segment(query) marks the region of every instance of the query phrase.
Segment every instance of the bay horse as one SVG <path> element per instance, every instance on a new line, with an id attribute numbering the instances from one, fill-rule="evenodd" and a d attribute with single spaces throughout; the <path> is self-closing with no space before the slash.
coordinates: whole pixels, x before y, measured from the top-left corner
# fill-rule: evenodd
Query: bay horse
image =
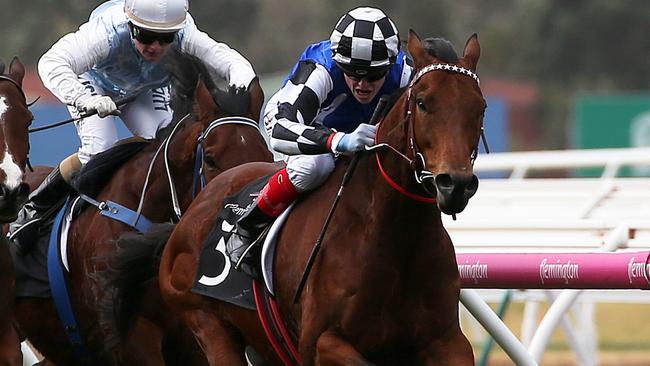
<path id="1" fill-rule="evenodd" d="M 379 126 L 376 147 L 363 155 L 341 198 L 324 237 L 322 247 L 297 303 L 293 299 L 314 244 L 322 228 L 348 164 L 343 162 L 320 188 L 299 200 L 280 232 L 275 253 L 273 287 L 279 311 L 291 335 L 298 344 L 297 353 L 302 365 L 473 365 L 473 351 L 459 325 L 458 306 L 460 283 L 453 245 L 441 221 L 441 213 L 453 215 L 462 211 L 478 188 L 478 179 L 473 173 L 473 164 L 482 130 L 486 105 L 475 73 L 481 48 L 475 34 L 468 39 L 462 57 L 438 52 L 434 43 L 425 43 L 411 30 L 408 39 L 408 49 L 414 60 L 416 73 L 407 89 L 400 95 Z M 191 330 L 205 353 L 210 365 L 246 365 L 242 349 L 247 342 L 274 364 L 283 364 L 273 351 L 256 312 L 192 293 L 203 242 L 213 226 L 224 197 L 239 192 L 247 183 L 278 170 L 277 165 L 252 163 L 232 169 L 215 178 L 193 202 L 179 223 L 157 240 L 166 242 L 160 263 L 159 280 L 163 299 Z"/>
<path id="2" fill-rule="evenodd" d="M 5 64 L 0 61 L 0 161 L 0 223 L 7 223 L 15 220 L 20 208 L 26 200 L 29 193 L 29 185 L 22 179 L 28 162 L 29 142 L 28 129 L 33 119 L 22 86 L 25 70 L 24 66 L 16 56 L 11 61 L 7 74 L 5 71 Z M 14 324 L 13 304 L 15 280 L 14 269 L 10 254 L 7 240 L 3 234 L 0 239 L 0 366 L 17 366 L 22 365 L 22 354 L 20 350 L 20 341 L 16 332 Z"/>
<path id="3" fill-rule="evenodd" d="M 271 161 L 272 156 L 255 123 L 230 123 L 218 125 L 199 141 L 199 137 L 214 121 L 226 116 L 241 115 L 257 120 L 265 96 L 256 77 L 245 94 L 232 89 L 225 93 L 218 92 L 208 73 L 193 60 L 178 55 L 181 60 L 174 65 L 172 91 L 173 122 L 166 130 L 169 135 L 162 134 L 123 164 L 108 180 L 95 199 L 101 202 L 109 199 L 135 211 L 140 206 L 142 215 L 154 223 L 175 220 L 179 210 L 184 211 L 192 200 L 194 161 L 198 145 L 202 144 L 205 179 L 209 180 L 230 167 L 250 161 Z M 123 233 L 134 229 L 120 222 L 104 217 L 94 207 L 84 210 L 72 223 L 68 235 L 69 294 L 85 350 L 90 356 L 85 360 L 77 355 L 78 350 L 69 343 L 51 298 L 16 298 L 16 313 L 21 328 L 36 348 L 49 360 L 59 365 L 111 365 L 116 363 L 135 365 L 159 365 L 165 363 L 161 352 L 162 334 L 147 318 L 141 317 L 131 343 L 117 356 L 104 350 L 105 339 L 98 310 L 106 294 L 111 292 L 97 275 L 105 266 L 104 258 L 115 249 L 114 240 Z M 191 107 L 191 113 L 181 119 L 182 111 Z M 177 200 L 172 199 L 174 190 L 177 194 Z"/>

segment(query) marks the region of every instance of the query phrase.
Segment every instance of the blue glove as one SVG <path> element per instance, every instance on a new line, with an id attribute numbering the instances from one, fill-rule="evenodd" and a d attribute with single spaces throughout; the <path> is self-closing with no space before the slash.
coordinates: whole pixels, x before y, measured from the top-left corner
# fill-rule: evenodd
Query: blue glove
<path id="1" fill-rule="evenodd" d="M 340 153 L 360 151 L 364 149 L 364 146 L 373 146 L 376 134 L 377 126 L 366 124 L 360 124 L 352 133 L 344 134 L 340 139 L 333 150 Z"/>

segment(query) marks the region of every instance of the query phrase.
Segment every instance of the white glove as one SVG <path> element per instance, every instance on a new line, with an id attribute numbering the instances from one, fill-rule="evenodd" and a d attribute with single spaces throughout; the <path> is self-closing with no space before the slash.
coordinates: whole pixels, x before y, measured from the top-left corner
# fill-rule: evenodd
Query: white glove
<path id="1" fill-rule="evenodd" d="M 346 134 L 342 133 L 336 133 L 340 136 L 335 136 L 332 142 L 332 150 L 339 153 L 360 151 L 366 146 L 373 146 L 376 134 L 377 126 L 368 124 L 361 124 L 351 133 Z"/>
<path id="2" fill-rule="evenodd" d="M 78 98 L 75 102 L 75 106 L 78 110 L 86 113 L 87 114 L 96 111 L 99 117 L 103 118 L 109 115 L 119 115 L 120 113 L 114 101 L 108 96 L 97 95 L 95 96 L 83 96 Z"/>

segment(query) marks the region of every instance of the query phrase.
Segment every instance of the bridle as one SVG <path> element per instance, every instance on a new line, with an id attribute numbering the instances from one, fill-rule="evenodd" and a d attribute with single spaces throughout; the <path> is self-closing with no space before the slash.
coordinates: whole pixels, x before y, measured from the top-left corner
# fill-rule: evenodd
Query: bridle
<path id="1" fill-rule="evenodd" d="M 425 74 L 435 71 L 444 71 L 458 73 L 468 76 L 474 79 L 480 85 L 479 77 L 472 71 L 463 67 L 444 63 L 445 64 L 431 64 L 419 70 L 411 80 L 408 86 L 407 91 L 405 121 L 407 125 L 407 150 L 406 155 L 396 148 L 386 143 L 379 143 L 371 147 L 366 147 L 367 151 L 375 151 L 376 160 L 380 171 L 387 183 L 404 195 L 415 200 L 427 203 L 436 203 L 435 192 L 431 192 L 423 182 L 433 179 L 436 176 L 431 172 L 425 169 L 426 163 L 424 156 L 420 151 L 415 140 L 413 110 L 415 107 L 416 102 L 412 95 L 412 89 L 421 79 Z M 415 181 L 422 186 L 425 191 L 431 196 L 428 197 L 410 192 L 405 188 L 401 186 L 390 177 L 382 166 L 378 151 L 382 149 L 389 149 L 408 162 L 409 168 L 413 171 Z M 478 154 L 478 144 L 473 150 L 471 154 L 470 159 L 472 166 Z M 481 137 L 487 152 L 489 151 L 483 128 L 481 128 Z M 379 130 L 376 135 L 379 136 Z"/>
<path id="2" fill-rule="evenodd" d="M 195 157 L 195 164 L 193 186 L 193 197 L 197 195 L 198 193 L 206 184 L 205 174 L 203 169 L 205 152 L 204 142 L 212 131 L 221 126 L 231 124 L 236 124 L 245 125 L 254 128 L 259 132 L 259 125 L 253 120 L 247 117 L 235 116 L 225 117 L 219 118 L 211 122 L 198 138 L 198 142 Z"/>
<path id="3" fill-rule="evenodd" d="M 185 123 L 189 118 L 191 114 L 187 114 L 177 122 L 170 133 L 160 145 L 154 155 L 149 164 L 148 171 L 141 191 L 139 204 L 136 212 L 137 216 L 141 214 L 144 204 L 146 192 L 153 169 L 154 164 L 158 155 L 163 152 L 165 171 L 170 188 L 170 192 L 173 209 L 176 220 L 180 220 L 182 213 L 176 187 L 171 169 L 170 148 L 171 141 L 181 125 Z M 244 117 L 223 117 L 211 122 L 198 137 L 197 142 L 193 175 L 193 189 L 192 194 L 194 198 L 200 189 L 205 186 L 205 178 L 202 167 L 203 163 L 204 149 L 203 142 L 211 132 L 220 126 L 228 124 L 241 124 L 250 126 L 259 131 L 258 125 L 251 119 Z"/>

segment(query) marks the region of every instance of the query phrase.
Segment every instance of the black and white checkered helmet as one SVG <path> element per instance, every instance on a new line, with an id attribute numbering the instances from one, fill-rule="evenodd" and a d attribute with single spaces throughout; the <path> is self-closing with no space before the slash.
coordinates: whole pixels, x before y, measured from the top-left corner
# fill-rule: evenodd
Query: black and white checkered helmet
<path id="1" fill-rule="evenodd" d="M 398 31 L 395 25 L 384 12 L 376 8 L 368 7 L 360 7 L 350 11 L 341 17 L 330 37 L 334 60 L 341 65 L 357 67 L 372 67 L 387 66 L 394 63 L 400 47 Z"/>

